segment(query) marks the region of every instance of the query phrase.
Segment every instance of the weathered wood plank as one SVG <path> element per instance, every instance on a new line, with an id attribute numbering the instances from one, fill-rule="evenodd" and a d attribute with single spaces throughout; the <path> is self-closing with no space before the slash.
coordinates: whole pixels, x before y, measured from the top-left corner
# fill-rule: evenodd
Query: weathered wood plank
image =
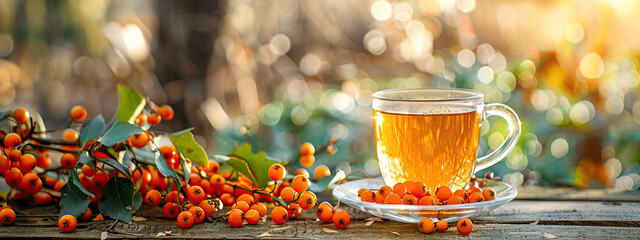
<path id="1" fill-rule="evenodd" d="M 233 239 L 257 237 L 263 233 L 270 230 L 283 227 L 291 227 L 287 229 L 271 232 L 268 238 L 289 239 L 383 239 L 400 237 L 410 239 L 419 239 L 429 237 L 445 239 L 462 239 L 467 237 L 458 234 L 454 226 L 444 233 L 438 232 L 427 235 L 418 232 L 416 224 L 409 224 L 385 221 L 381 223 L 377 222 L 370 227 L 365 226 L 366 222 L 362 220 L 354 220 L 347 229 L 339 229 L 337 233 L 325 233 L 322 228 L 336 229 L 332 224 L 306 220 L 289 221 L 283 225 L 276 225 L 270 222 L 262 222 L 257 225 L 246 225 L 240 228 L 234 228 L 225 223 L 219 223 L 214 226 L 210 223 L 198 224 L 189 229 L 180 229 L 173 220 L 159 219 L 151 219 L 147 222 L 136 222 L 129 225 L 118 223 L 114 229 L 116 231 L 109 234 L 109 238 L 154 239 L 158 233 L 171 230 L 172 234 L 162 238 L 181 239 Z M 636 227 L 582 226 L 566 225 L 494 224 L 476 223 L 470 237 L 484 239 L 506 238 L 517 239 L 525 238 L 538 239 L 542 238 L 542 231 L 546 231 L 554 235 L 565 238 L 640 238 L 640 228 Z M 0 228 L 0 238 L 7 239 L 35 238 L 48 239 L 78 238 L 83 239 L 99 239 L 102 231 L 109 227 L 112 221 L 101 221 L 78 229 L 71 233 L 61 233 L 57 228 L 47 227 L 31 227 L 27 228 L 15 226 Z M 398 232 L 398 236 L 391 232 Z"/>
<path id="2" fill-rule="evenodd" d="M 587 189 L 565 188 L 555 188 L 533 187 L 518 187 L 518 193 L 517 200 L 544 200 L 567 201 L 597 201 L 640 202 L 640 191 L 628 191 L 613 189 Z"/>
<path id="3" fill-rule="evenodd" d="M 583 221 L 587 222 L 592 221 L 597 221 L 601 222 L 608 221 L 620 221 L 640 223 L 640 202 L 592 202 L 570 201 L 531 201 L 515 200 L 504 205 L 484 215 L 476 217 L 475 219 L 493 222 L 509 222 L 528 221 L 532 222 L 537 220 L 552 221 L 574 221 L 578 222 Z"/>

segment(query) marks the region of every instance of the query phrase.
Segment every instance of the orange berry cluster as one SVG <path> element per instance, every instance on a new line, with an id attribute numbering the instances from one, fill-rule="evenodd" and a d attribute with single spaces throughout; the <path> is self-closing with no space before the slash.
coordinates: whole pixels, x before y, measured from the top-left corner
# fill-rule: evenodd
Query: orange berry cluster
<path id="1" fill-rule="evenodd" d="M 440 220 L 434 223 L 431 218 L 422 218 L 418 224 L 418 228 L 420 232 L 427 233 L 433 233 L 437 228 L 437 231 L 442 232 L 446 231 L 449 227 L 448 223 L 444 220 Z M 472 230 L 473 225 L 471 221 L 467 218 L 462 218 L 456 223 L 457 230 L 460 234 L 464 235 L 468 235 Z"/>
<path id="2" fill-rule="evenodd" d="M 437 188 L 434 196 L 426 189 L 426 185 L 422 182 L 405 181 L 405 182 L 396 184 L 392 187 L 384 186 L 377 190 L 371 190 L 363 188 L 358 190 L 358 196 L 362 199 L 360 201 L 384 204 L 424 205 L 450 205 L 488 201 L 496 199 L 496 193 L 493 189 L 489 188 L 482 190 L 478 187 L 472 186 L 467 189 L 460 189 L 454 192 L 447 186 L 441 186 Z"/>
<path id="3" fill-rule="evenodd" d="M 149 114 L 141 113 L 135 118 L 135 123 L 140 126 L 142 126 L 146 123 L 153 126 L 158 124 L 163 120 L 169 120 L 173 119 L 174 115 L 174 111 L 171 106 L 167 105 L 162 105 L 164 106 L 157 107 L 153 107 L 155 110 L 155 112 Z"/>

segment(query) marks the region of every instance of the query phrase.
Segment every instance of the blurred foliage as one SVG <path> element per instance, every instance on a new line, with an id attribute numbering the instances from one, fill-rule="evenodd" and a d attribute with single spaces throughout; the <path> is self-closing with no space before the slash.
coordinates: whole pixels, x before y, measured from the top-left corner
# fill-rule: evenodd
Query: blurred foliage
<path id="1" fill-rule="evenodd" d="M 246 125 L 255 147 L 286 161 L 296 156 L 297 146 L 306 140 L 320 146 L 333 137 L 341 139 L 336 146 L 341 150 L 334 156 L 318 155 L 316 163 L 346 170 L 359 168 L 374 174 L 378 172 L 371 127 L 371 93 L 382 89 L 425 87 L 458 87 L 475 89 L 484 93 L 486 102 L 502 102 L 514 108 L 522 120 L 523 133 L 517 148 L 503 161 L 489 169 L 508 182 L 517 185 L 558 185 L 636 189 L 640 188 L 640 73 L 640 21 L 635 15 L 640 9 L 640 3 L 630 0 L 608 1 L 478 1 L 474 0 L 356 1 L 190 1 L 170 2 L 99 0 L 75 1 L 20 1 L 5 0 L 0 3 L 0 104 L 4 108 L 20 105 L 37 108 L 50 119 L 61 121 L 71 105 L 81 102 L 91 111 L 115 115 L 116 83 L 125 83 L 161 104 L 170 103 L 176 110 L 176 120 L 166 130 L 176 130 L 185 125 L 196 126 L 195 139 L 207 146 L 209 152 L 227 153 L 235 148 L 234 142 L 245 142 L 240 129 Z M 490 118 L 483 123 L 480 155 L 500 145 L 506 133 L 505 123 Z"/>

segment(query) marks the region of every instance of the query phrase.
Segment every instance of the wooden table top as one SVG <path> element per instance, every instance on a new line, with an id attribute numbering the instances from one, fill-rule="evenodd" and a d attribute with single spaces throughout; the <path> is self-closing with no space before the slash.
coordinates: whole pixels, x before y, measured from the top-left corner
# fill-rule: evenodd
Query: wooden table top
<path id="1" fill-rule="evenodd" d="M 19 215 L 12 226 L 0 226 L 0 238 L 18 239 L 29 238 L 66 239 L 70 238 L 87 239 L 98 239 L 105 235 L 110 238 L 155 239 L 159 233 L 171 233 L 161 237 L 175 239 L 221 238 L 228 239 L 260 237 L 283 239 L 369 239 L 404 238 L 421 239 L 426 237 L 451 239 L 468 237 L 481 239 L 510 238 L 529 238 L 538 239 L 547 237 L 599 239 L 603 238 L 640 239 L 640 191 L 621 191 L 609 189 L 580 190 L 567 188 L 519 188 L 519 194 L 516 199 L 486 214 L 472 218 L 474 229 L 470 235 L 464 236 L 457 233 L 454 226 L 444 233 L 436 232 L 427 235 L 419 232 L 416 224 L 400 223 L 386 220 L 368 225 L 365 219 L 373 217 L 344 205 L 339 207 L 351 213 L 351 222 L 347 229 L 337 229 L 337 232 L 326 232 L 322 229 L 336 230 L 333 224 L 316 221 L 315 211 L 307 210 L 296 220 L 291 220 L 282 225 L 276 225 L 269 220 L 253 225 L 245 225 L 240 228 L 234 228 L 223 222 L 216 223 L 208 222 L 197 224 L 188 229 L 180 229 L 174 220 L 163 219 L 160 207 L 152 207 L 145 205 L 137 215 L 148 219 L 129 224 L 118 222 L 108 233 L 104 233 L 115 221 L 109 220 L 90 222 L 80 222 L 76 230 L 70 233 L 61 233 L 57 226 L 57 206 L 35 208 L 30 211 L 30 215 Z M 215 214 L 223 214 L 226 210 Z"/>

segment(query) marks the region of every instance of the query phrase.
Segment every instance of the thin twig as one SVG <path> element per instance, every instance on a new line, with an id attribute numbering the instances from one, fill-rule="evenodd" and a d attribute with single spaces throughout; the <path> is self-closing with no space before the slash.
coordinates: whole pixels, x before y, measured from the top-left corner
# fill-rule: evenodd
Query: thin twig
<path id="1" fill-rule="evenodd" d="M 112 225 L 103 232 L 108 232 L 113 229 L 119 220 L 116 219 Z"/>

